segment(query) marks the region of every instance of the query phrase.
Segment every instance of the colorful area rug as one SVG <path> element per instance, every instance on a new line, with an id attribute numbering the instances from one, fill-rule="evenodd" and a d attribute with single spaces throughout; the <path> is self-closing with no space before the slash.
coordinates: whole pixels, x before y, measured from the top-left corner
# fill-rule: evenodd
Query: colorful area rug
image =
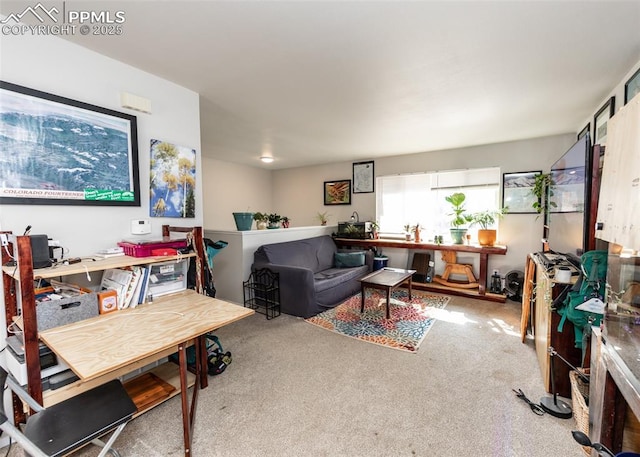
<path id="1" fill-rule="evenodd" d="M 362 296 L 358 293 L 334 308 L 307 319 L 307 322 L 344 335 L 380 345 L 410 352 L 416 352 L 420 344 L 435 321 L 434 315 L 449 303 L 450 297 L 434 295 L 413 291 L 411 300 L 409 300 L 407 289 L 399 289 L 392 292 L 391 307 L 391 318 L 386 320 L 386 293 L 376 290 L 366 289 L 364 312 L 360 312 Z"/>

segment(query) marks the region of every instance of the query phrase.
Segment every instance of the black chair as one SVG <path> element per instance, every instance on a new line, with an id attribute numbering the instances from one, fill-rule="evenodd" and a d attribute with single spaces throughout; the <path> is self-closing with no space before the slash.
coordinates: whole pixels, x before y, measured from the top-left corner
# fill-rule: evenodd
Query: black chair
<path id="1" fill-rule="evenodd" d="M 109 452 L 116 457 L 120 457 L 118 452 L 111 447 L 137 409 L 119 380 L 111 381 L 52 406 L 43 409 L 18 383 L 12 375 L 0 366 L 0 386 L 7 387 L 17 395 L 36 412 L 28 418 L 23 432 L 8 420 L 4 410 L 4 401 L 0 401 L 0 429 L 14 440 L 30 455 L 36 457 L 44 456 L 52 457 L 65 455 L 91 442 L 103 448 L 98 456 L 103 457 Z M 114 431 L 106 443 L 99 439 L 102 435 Z"/>

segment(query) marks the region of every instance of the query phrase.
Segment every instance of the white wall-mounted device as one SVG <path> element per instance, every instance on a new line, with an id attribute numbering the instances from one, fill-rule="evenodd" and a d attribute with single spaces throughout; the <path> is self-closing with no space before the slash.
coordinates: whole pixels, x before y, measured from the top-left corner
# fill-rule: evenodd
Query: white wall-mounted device
<path id="1" fill-rule="evenodd" d="M 151 233 L 151 228 L 149 219 L 142 219 L 138 220 L 131 220 L 131 233 L 135 235 L 143 235 Z"/>
<path id="2" fill-rule="evenodd" d="M 120 96 L 121 102 L 122 107 L 138 111 L 143 113 L 150 114 L 152 113 L 151 108 L 151 100 L 146 98 L 129 93 L 125 92 L 121 92 Z"/>

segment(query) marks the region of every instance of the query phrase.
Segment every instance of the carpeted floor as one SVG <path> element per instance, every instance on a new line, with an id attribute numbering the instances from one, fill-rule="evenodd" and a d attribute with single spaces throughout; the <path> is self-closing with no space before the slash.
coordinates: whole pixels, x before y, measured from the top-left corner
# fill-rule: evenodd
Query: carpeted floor
<path id="1" fill-rule="evenodd" d="M 345 336 L 380 345 L 410 352 L 414 352 L 418 350 L 420 344 L 435 321 L 439 309 L 444 308 L 449 301 L 450 297 L 414 291 L 410 300 L 406 289 L 399 289 L 392 292 L 390 308 L 390 318 L 386 319 L 386 293 L 376 290 L 366 289 L 364 311 L 361 312 L 361 293 L 354 295 L 338 306 L 305 320 L 310 323 Z"/>
<path id="2" fill-rule="evenodd" d="M 516 397 L 511 389 L 521 389 L 534 402 L 546 395 L 532 339 L 522 343 L 520 337 L 520 304 L 508 301 L 505 305 L 453 296 L 416 354 L 398 351 L 344 337 L 309 324 L 302 319 L 284 315 L 268 321 L 259 313 L 216 331 L 226 350 L 233 352 L 233 362 L 222 375 L 210 378 L 209 387 L 201 392 L 195 423 L 193 457 L 316 457 L 382 457 L 392 456 L 449 457 L 458 456 L 505 457 L 584 457 L 581 447 L 570 437 L 575 421 L 534 415 L 528 406 Z M 175 457 L 184 455 L 179 397 L 175 397 L 132 421 L 119 438 L 116 446 L 124 457 Z M 97 456 L 98 450 L 91 445 L 78 456 Z M 14 447 L 9 456 L 23 455 Z"/>

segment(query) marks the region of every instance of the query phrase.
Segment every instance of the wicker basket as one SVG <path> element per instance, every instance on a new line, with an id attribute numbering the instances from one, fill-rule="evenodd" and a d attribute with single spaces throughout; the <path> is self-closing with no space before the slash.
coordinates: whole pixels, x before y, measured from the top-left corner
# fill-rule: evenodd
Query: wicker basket
<path id="1" fill-rule="evenodd" d="M 581 379 L 576 371 L 572 370 L 569 374 L 571 388 L 573 412 L 573 416 L 577 425 L 577 430 L 581 431 L 588 436 L 589 434 L 589 409 L 587 403 L 589 396 L 589 384 L 586 383 Z M 591 448 L 583 445 L 583 450 L 586 456 L 591 456 Z M 585 375 L 589 376 L 589 369 L 581 369 Z"/>

